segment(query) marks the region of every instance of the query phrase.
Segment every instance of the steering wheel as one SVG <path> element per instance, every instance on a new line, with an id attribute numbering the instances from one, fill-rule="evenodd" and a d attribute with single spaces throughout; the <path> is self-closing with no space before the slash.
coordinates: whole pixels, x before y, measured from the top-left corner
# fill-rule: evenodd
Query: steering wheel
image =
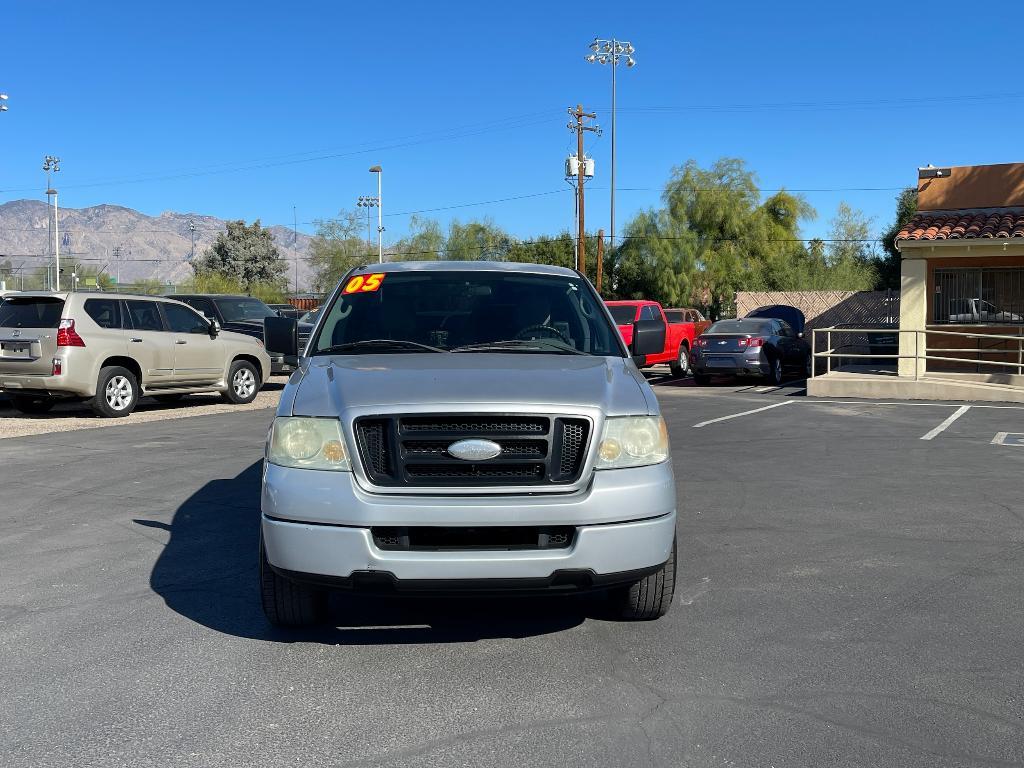
<path id="1" fill-rule="evenodd" d="M 567 335 L 557 328 L 546 324 L 539 324 L 526 327 L 521 330 L 515 335 L 514 339 L 519 340 L 526 340 L 527 335 L 536 331 L 544 331 L 556 336 L 566 344 L 571 346 L 571 342 Z"/>

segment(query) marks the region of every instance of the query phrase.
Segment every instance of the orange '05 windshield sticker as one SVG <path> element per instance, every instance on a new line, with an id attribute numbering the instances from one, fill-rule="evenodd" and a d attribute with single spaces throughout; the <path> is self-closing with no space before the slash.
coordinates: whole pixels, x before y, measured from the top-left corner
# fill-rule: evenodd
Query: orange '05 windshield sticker
<path id="1" fill-rule="evenodd" d="M 385 277 L 385 273 L 375 273 L 367 275 L 358 275 L 351 278 L 346 284 L 343 290 L 343 294 L 350 294 L 368 292 L 376 292 L 380 287 Z"/>

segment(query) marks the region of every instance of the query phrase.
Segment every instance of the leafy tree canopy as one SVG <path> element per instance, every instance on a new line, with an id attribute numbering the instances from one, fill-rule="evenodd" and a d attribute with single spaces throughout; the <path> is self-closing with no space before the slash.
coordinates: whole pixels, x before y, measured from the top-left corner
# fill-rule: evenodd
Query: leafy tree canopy
<path id="1" fill-rule="evenodd" d="M 273 234 L 269 230 L 262 228 L 258 219 L 251 226 L 240 220 L 227 222 L 227 230 L 218 234 L 214 242 L 192 266 L 196 278 L 219 275 L 237 282 L 247 294 L 256 285 L 278 284 L 283 289 L 286 284 L 287 265 L 276 247 Z"/>

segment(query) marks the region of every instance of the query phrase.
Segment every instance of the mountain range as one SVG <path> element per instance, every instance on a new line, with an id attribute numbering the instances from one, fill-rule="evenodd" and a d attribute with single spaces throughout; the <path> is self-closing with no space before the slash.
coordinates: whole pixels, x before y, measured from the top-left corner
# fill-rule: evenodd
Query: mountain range
<path id="1" fill-rule="evenodd" d="M 65 275 L 77 264 L 101 269 L 124 283 L 145 279 L 156 279 L 173 286 L 191 276 L 192 241 L 189 222 L 195 225 L 195 255 L 197 259 L 226 227 L 226 220 L 195 213 L 165 212 L 155 217 L 126 207 L 105 204 L 80 209 L 58 208 L 58 225 L 62 268 Z M 0 204 L 0 262 L 11 261 L 12 273 L 8 279 L 8 288 L 18 288 L 21 273 L 29 275 L 47 264 L 53 211 L 44 201 L 24 199 Z M 281 255 L 288 263 L 288 284 L 301 290 L 308 288 L 311 271 L 306 260 L 311 237 L 285 226 L 269 226 Z"/>

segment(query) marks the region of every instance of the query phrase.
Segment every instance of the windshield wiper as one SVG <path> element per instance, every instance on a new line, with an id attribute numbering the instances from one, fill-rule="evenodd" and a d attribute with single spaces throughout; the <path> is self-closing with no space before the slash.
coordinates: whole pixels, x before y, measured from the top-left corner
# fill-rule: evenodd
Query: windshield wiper
<path id="1" fill-rule="evenodd" d="M 312 355 L 340 354 L 357 350 L 374 348 L 389 351 L 447 352 L 441 348 L 406 340 L 380 339 L 370 339 L 343 343 L 314 351 Z"/>
<path id="2" fill-rule="evenodd" d="M 513 339 L 464 345 L 452 348 L 450 352 L 538 352 L 583 355 L 589 354 L 552 340 L 519 340 Z"/>

